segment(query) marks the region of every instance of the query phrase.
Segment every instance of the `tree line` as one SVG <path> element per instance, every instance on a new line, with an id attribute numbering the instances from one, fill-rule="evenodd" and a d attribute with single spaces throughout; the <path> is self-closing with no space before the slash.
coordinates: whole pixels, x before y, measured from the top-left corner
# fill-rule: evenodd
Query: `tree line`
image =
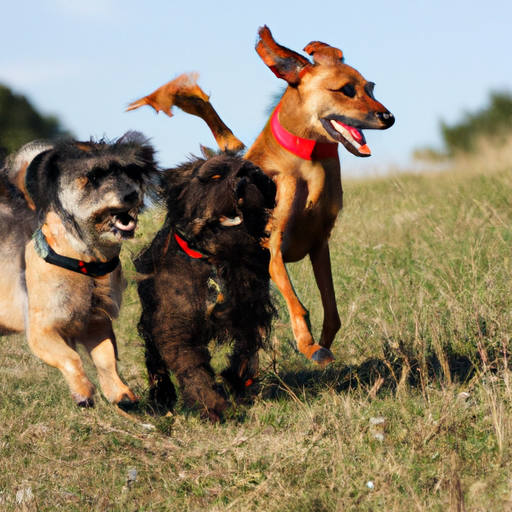
<path id="1" fill-rule="evenodd" d="M 53 139 L 69 134 L 56 116 L 47 116 L 40 114 L 26 97 L 20 94 L 16 94 L 7 86 L 0 84 L 0 158 L 4 158 L 7 155 L 17 150 L 25 143 L 38 139 Z"/>
<path id="2" fill-rule="evenodd" d="M 507 142 L 512 134 L 512 92 L 491 92 L 486 106 L 478 111 L 464 113 L 461 120 L 451 125 L 442 121 L 440 127 L 443 145 L 442 149 L 423 148 L 415 152 L 415 156 L 419 158 L 443 159 L 452 158 L 460 154 L 467 154 L 477 151 L 479 143 L 483 139 L 497 146 L 501 145 Z M 53 139 L 70 134 L 62 125 L 58 118 L 52 115 L 48 116 L 40 114 L 25 96 L 15 93 L 7 86 L 0 84 L 0 159 L 17 150 L 25 143 L 38 139 Z"/>
<path id="3" fill-rule="evenodd" d="M 419 158 L 440 159 L 454 158 L 458 155 L 476 153 L 482 140 L 498 148 L 507 143 L 512 135 L 512 93 L 505 91 L 500 92 L 491 92 L 486 106 L 474 112 L 468 112 L 464 113 L 461 120 L 453 124 L 442 122 L 440 126 L 443 145 L 441 150 L 429 148 L 420 149 L 415 152 L 415 156 Z"/>

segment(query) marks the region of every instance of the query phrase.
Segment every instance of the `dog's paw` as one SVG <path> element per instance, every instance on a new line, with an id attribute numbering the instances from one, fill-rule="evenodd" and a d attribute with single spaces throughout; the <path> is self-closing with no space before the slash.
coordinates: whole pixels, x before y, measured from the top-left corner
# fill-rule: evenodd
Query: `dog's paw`
<path id="1" fill-rule="evenodd" d="M 201 412 L 201 417 L 203 420 L 207 420 L 211 423 L 216 423 L 220 422 L 225 419 L 225 417 L 229 411 L 233 409 L 232 403 L 227 400 L 223 400 L 217 402 L 214 407 L 209 408 L 205 409 Z"/>
<path id="2" fill-rule="evenodd" d="M 126 394 L 122 396 L 120 400 L 116 402 L 116 405 L 120 408 L 125 411 L 130 410 L 137 406 L 139 402 L 139 398 L 134 395 L 131 397 Z"/>
<path id="3" fill-rule="evenodd" d="M 75 402 L 77 406 L 84 408 L 89 408 L 94 406 L 94 400 L 92 397 L 88 397 L 81 395 L 77 393 L 72 393 L 72 397 Z"/>
<path id="4" fill-rule="evenodd" d="M 323 347 L 319 346 L 319 348 L 314 351 L 310 357 L 310 360 L 322 367 L 327 365 L 334 361 L 334 356 L 331 351 Z"/>

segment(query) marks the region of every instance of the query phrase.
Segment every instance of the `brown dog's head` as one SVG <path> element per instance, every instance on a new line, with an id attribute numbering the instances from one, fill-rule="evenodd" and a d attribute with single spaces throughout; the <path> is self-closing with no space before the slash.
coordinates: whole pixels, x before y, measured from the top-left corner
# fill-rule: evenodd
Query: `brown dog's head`
<path id="1" fill-rule="evenodd" d="M 254 164 L 238 156 L 219 155 L 208 159 L 195 158 L 178 167 L 165 171 L 166 197 L 169 218 L 176 231 L 185 237 L 199 251 L 225 259 L 236 257 L 245 252 L 248 246 L 255 243 L 260 246 L 263 239 L 267 236 L 266 227 L 270 213 L 270 209 L 274 207 L 276 188 L 274 182 Z"/>
<path id="2" fill-rule="evenodd" d="M 40 224 L 44 223 L 49 213 L 53 212 L 62 220 L 68 231 L 87 245 L 99 251 L 118 246 L 122 240 L 132 238 L 137 224 L 137 216 L 143 204 L 145 192 L 156 174 L 153 149 L 140 133 L 130 132 L 114 142 L 81 142 L 70 140 L 51 142 L 35 142 L 25 145 L 10 161 L 8 168 L 9 179 L 23 193 L 28 204 L 37 213 Z"/>
<path id="3" fill-rule="evenodd" d="M 312 42 L 303 50 L 313 57 L 313 63 L 303 56 L 276 43 L 267 26 L 260 29 L 256 49 L 261 58 L 277 77 L 286 81 L 289 85 L 281 101 L 280 116 L 287 118 L 287 124 L 302 132 L 294 135 L 321 141 L 342 143 L 348 151 L 357 156 L 370 156 L 370 152 L 361 129 L 387 129 L 394 124 L 395 118 L 382 104 L 375 100 L 373 93 L 374 84 L 365 80 L 363 76 L 353 68 L 345 64 L 341 50 L 320 42 Z"/>

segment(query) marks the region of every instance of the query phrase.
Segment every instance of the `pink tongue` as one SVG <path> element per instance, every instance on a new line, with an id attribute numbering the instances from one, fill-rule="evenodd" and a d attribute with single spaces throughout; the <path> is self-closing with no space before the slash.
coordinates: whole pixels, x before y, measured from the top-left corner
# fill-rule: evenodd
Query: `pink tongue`
<path id="1" fill-rule="evenodd" d="M 371 155 L 371 151 L 369 147 L 365 144 L 366 145 L 362 145 L 358 150 L 360 154 L 367 155 Z"/>
<path id="2" fill-rule="evenodd" d="M 365 143 L 364 137 L 361 131 L 353 127 L 340 122 L 341 121 L 336 121 L 339 125 L 343 126 L 351 135 L 353 139 L 357 142 L 362 145 L 366 144 Z"/>
<path id="3" fill-rule="evenodd" d="M 355 128 L 350 126 L 344 125 L 345 127 L 349 131 L 351 135 L 357 142 L 362 144 L 364 141 L 363 135 L 362 134 L 359 130 Z"/>

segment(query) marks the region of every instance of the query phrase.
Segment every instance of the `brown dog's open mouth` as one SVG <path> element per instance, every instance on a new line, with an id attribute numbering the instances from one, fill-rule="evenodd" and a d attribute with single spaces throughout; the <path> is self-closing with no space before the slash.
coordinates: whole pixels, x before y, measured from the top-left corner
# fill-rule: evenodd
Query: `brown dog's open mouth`
<path id="1" fill-rule="evenodd" d="M 340 120 L 330 117 L 321 120 L 324 127 L 331 137 L 344 145 L 347 150 L 356 156 L 364 157 L 371 156 L 371 151 L 367 144 L 364 136 L 361 130 L 347 124 L 343 123 Z"/>

